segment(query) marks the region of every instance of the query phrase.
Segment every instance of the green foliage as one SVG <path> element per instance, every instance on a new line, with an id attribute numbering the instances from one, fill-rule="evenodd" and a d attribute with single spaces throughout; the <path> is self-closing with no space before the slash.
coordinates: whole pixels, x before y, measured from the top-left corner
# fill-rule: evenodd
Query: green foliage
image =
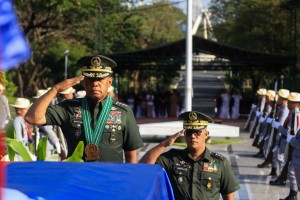
<path id="1" fill-rule="evenodd" d="M 210 9 L 213 14 L 212 20 L 214 23 L 214 33 L 218 41 L 248 49 L 265 53 L 282 53 L 284 45 L 289 45 L 286 36 L 288 36 L 288 26 L 287 28 L 288 14 L 281 9 L 278 0 L 263 1 L 257 0 L 230 0 L 222 1 L 212 0 Z"/>
<path id="2" fill-rule="evenodd" d="M 7 138 L 13 139 L 17 138 L 16 137 L 15 129 L 13 124 L 13 120 L 10 120 L 8 124 L 6 126 L 5 134 Z M 7 146 L 7 152 L 10 160 L 14 160 L 15 152 L 10 146 Z"/>
<path id="3" fill-rule="evenodd" d="M 288 0 L 284 1 L 276 0 L 263 1 L 259 0 L 226 0 L 222 1 L 216 0 L 212 0 L 210 9 L 209 9 L 212 14 L 212 21 L 214 29 L 214 34 L 218 42 L 227 44 L 256 52 L 281 55 L 293 55 L 293 48 L 295 40 L 291 37 L 293 31 L 291 25 L 293 25 L 291 18 L 292 9 L 291 5 L 297 6 L 294 0 Z M 246 78 L 251 79 L 254 84 L 252 88 L 255 90 L 258 87 L 267 87 L 267 89 L 274 89 L 274 79 L 280 80 L 279 75 L 284 75 L 289 80 L 285 80 L 285 88 L 296 91 L 300 89 L 294 87 L 297 86 L 294 75 L 298 74 L 297 70 L 290 66 L 283 66 L 281 71 L 277 71 L 269 70 L 264 72 L 258 68 L 255 70 L 247 71 L 237 70 L 232 72 L 233 76 L 228 78 L 227 81 L 235 88 Z M 297 32 L 299 32 L 299 14 L 296 23 Z M 296 41 L 299 41 L 299 35 L 296 35 Z M 300 43 L 298 42 L 295 44 L 299 49 Z M 238 78 L 235 74 L 239 74 Z M 299 63 L 297 65 L 299 69 Z M 287 83 L 293 83 L 290 85 Z"/>
<path id="4" fill-rule="evenodd" d="M 51 76 L 51 74 L 55 74 L 57 75 L 53 77 L 53 82 L 56 83 L 61 81 L 64 79 L 65 61 L 65 56 L 64 52 L 69 49 L 69 53 L 67 56 L 67 74 L 69 78 L 72 77 L 77 76 L 76 72 L 79 68 L 78 69 L 77 62 L 78 58 L 82 57 L 86 55 L 90 55 L 91 53 L 87 47 L 76 42 L 72 43 L 64 38 L 60 38 L 56 40 L 58 41 L 53 41 L 49 43 L 49 48 L 47 49 L 47 53 L 46 53 L 42 64 L 51 70 L 49 72 L 46 76 Z M 61 45 L 56 45 L 59 44 Z"/>
<path id="5" fill-rule="evenodd" d="M 37 152 L 37 160 L 44 161 L 46 157 L 46 152 L 47 144 L 48 136 L 45 136 L 39 140 Z"/>
<path id="6" fill-rule="evenodd" d="M 68 162 L 83 162 L 82 158 L 84 150 L 84 145 L 83 141 L 80 141 L 77 146 L 72 155 L 73 156 L 71 156 L 65 160 L 63 161 Z"/>
<path id="7" fill-rule="evenodd" d="M 185 15 L 181 10 L 169 4 L 161 2 L 149 6 L 145 6 L 132 9 L 128 9 L 121 5 L 122 1 L 116 0 L 105 0 L 101 1 L 83 0 L 77 0 L 73 1 L 65 0 L 54 0 L 46 1 L 38 0 L 32 1 L 14 0 L 19 19 L 33 52 L 31 60 L 13 71 L 9 72 L 9 83 L 15 83 L 20 87 L 10 86 L 9 96 L 33 97 L 38 89 L 44 89 L 64 79 L 64 73 L 65 59 L 64 50 L 69 49 L 68 62 L 68 77 L 73 77 L 80 74 L 79 69 L 76 63 L 79 58 L 86 55 L 99 54 L 109 54 L 117 52 L 131 51 L 169 42 L 184 37 L 181 27 L 185 20 Z M 169 77 L 172 75 L 162 77 Z"/>
<path id="8" fill-rule="evenodd" d="M 9 73 L 3 73 L 4 75 L 4 85 L 6 89 L 5 93 L 8 98 L 8 99 L 10 103 L 14 102 L 15 99 L 10 97 L 13 97 L 18 88 L 18 86 L 14 83 L 13 79 L 15 75 L 15 73 L 13 72 Z"/>
<path id="9" fill-rule="evenodd" d="M 15 153 L 11 154 L 11 155 L 15 155 L 16 152 L 17 153 L 22 157 L 23 161 L 32 161 L 32 160 L 27 150 L 24 146 L 22 142 L 17 140 L 18 139 L 13 139 L 5 137 L 5 141 L 7 146 L 11 148 Z M 9 158 L 12 162 L 14 160 L 14 156 L 12 157 L 11 158 L 9 153 Z"/>

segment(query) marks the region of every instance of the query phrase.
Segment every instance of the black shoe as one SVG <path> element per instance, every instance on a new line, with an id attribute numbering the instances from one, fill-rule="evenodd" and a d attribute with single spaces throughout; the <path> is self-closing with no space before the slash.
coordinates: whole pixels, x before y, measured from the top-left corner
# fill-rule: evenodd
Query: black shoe
<path id="1" fill-rule="evenodd" d="M 286 181 L 275 179 L 277 180 L 271 181 L 269 183 L 270 185 L 279 186 L 285 186 L 286 185 Z"/>
<path id="2" fill-rule="evenodd" d="M 297 200 L 297 195 L 298 191 L 290 190 L 290 192 L 288 196 L 284 199 L 279 199 L 282 200 Z"/>
<path id="3" fill-rule="evenodd" d="M 257 165 L 257 167 L 262 168 L 269 168 L 270 167 L 269 163 L 264 162 L 262 163 Z"/>
<path id="4" fill-rule="evenodd" d="M 272 176 L 277 176 L 277 175 L 276 171 L 271 171 L 269 175 Z"/>

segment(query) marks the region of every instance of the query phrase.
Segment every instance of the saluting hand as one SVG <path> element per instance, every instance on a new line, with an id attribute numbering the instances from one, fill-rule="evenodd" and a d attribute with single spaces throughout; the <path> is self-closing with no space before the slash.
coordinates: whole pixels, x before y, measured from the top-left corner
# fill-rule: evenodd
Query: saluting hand
<path id="1" fill-rule="evenodd" d="M 173 145 L 177 138 L 181 136 L 185 131 L 185 129 L 184 129 L 180 131 L 171 136 L 165 140 L 161 142 L 161 145 L 165 147 L 167 147 Z"/>
<path id="2" fill-rule="evenodd" d="M 75 85 L 80 83 L 83 79 L 84 81 L 84 76 L 78 76 L 73 78 L 67 79 L 61 82 L 56 84 L 54 87 L 58 93 L 59 92 L 60 92 L 65 90 Z"/>

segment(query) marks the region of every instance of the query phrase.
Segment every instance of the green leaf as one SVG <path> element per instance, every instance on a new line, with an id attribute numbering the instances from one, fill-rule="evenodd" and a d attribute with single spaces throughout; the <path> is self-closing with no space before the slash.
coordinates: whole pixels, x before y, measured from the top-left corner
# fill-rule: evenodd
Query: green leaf
<path id="1" fill-rule="evenodd" d="M 70 162 L 83 162 L 82 158 L 84 149 L 84 145 L 83 141 L 80 141 L 77 146 L 75 150 L 72 155 L 73 156 L 71 156 L 65 160 L 63 161 Z"/>
<path id="2" fill-rule="evenodd" d="M 16 137 L 15 129 L 13 124 L 13 120 L 10 120 L 6 127 L 5 133 L 6 137 L 13 139 L 17 138 Z M 8 154 L 9 158 L 10 161 L 14 161 L 15 153 L 15 152 L 12 148 L 8 146 L 7 149 Z"/>
<path id="3" fill-rule="evenodd" d="M 39 140 L 39 142 L 37 152 L 37 160 L 44 161 L 46 157 L 46 151 L 48 136 L 45 136 Z"/>
<path id="4" fill-rule="evenodd" d="M 5 137 L 5 139 L 7 146 L 9 146 L 14 152 L 19 154 L 22 157 L 23 161 L 32 161 L 32 160 L 27 150 L 24 146 L 22 142 L 17 140 L 18 139 L 13 139 Z M 13 156 L 11 160 L 11 157 L 8 158 L 12 161 L 14 160 L 14 158 Z"/>
<path id="5" fill-rule="evenodd" d="M 17 138 L 16 137 L 15 130 L 13 122 L 13 120 L 10 120 L 6 127 L 6 131 L 5 129 L 6 133 L 5 131 L 6 137 L 13 139 Z"/>

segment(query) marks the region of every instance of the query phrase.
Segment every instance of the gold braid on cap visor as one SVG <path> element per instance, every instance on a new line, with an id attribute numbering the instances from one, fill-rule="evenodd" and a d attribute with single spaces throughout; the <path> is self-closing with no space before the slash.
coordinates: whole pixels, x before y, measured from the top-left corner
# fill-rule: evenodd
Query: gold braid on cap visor
<path id="1" fill-rule="evenodd" d="M 185 120 L 183 124 L 183 128 L 186 129 L 188 129 L 201 130 L 206 128 L 208 124 L 208 121 L 200 120 L 199 122 L 198 120 L 196 121 Z"/>
<path id="2" fill-rule="evenodd" d="M 101 63 L 101 59 L 98 57 L 93 57 L 91 60 L 91 65 L 88 69 L 88 67 L 84 67 L 87 69 L 82 70 L 82 75 L 89 77 L 103 77 L 107 76 L 112 73 L 113 73 L 112 68 L 108 66 L 102 66 Z"/>

